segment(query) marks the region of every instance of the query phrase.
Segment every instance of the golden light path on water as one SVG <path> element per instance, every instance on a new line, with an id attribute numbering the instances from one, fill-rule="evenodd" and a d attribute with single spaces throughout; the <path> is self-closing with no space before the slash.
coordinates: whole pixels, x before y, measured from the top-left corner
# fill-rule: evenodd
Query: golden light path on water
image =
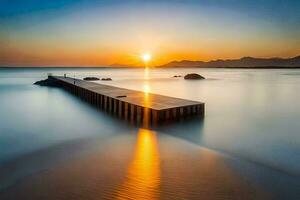
<path id="1" fill-rule="evenodd" d="M 150 121 L 149 116 L 149 109 L 147 108 L 151 107 L 151 103 L 152 103 L 151 99 L 151 95 L 149 95 L 149 93 L 151 90 L 151 88 L 149 82 L 150 72 L 148 66 L 147 68 L 147 63 L 145 64 L 144 73 L 144 83 L 143 88 L 144 96 L 143 103 L 145 106 L 144 112 L 143 115 L 143 122 L 142 124 L 144 128 L 148 128 L 149 126 Z"/>
<path id="2" fill-rule="evenodd" d="M 157 141 L 156 134 L 154 131 L 147 129 L 149 127 L 149 123 L 148 114 L 149 110 L 144 110 L 143 125 L 144 128 L 140 128 L 137 134 L 137 141 L 133 160 L 129 166 L 127 173 L 126 180 L 120 188 L 117 193 L 117 199 L 159 199 L 160 175 L 160 164 Z M 148 82 L 149 76 L 149 68 L 146 67 L 144 71 L 144 104 L 147 105 L 151 104 L 151 100 L 149 95 L 150 87 Z"/>
<path id="3" fill-rule="evenodd" d="M 160 163 L 158 150 L 157 143 L 156 133 L 150 130 L 146 129 L 139 129 L 138 133 L 136 146 L 133 160 L 129 166 L 126 177 L 125 181 L 117 192 L 117 199 L 137 199 L 137 200 L 157 199 L 159 198 L 160 176 Z"/>
<path id="4" fill-rule="evenodd" d="M 143 76 L 144 80 L 143 87 L 144 96 L 144 100 L 146 101 L 149 95 L 148 95 L 150 91 L 151 88 L 150 87 L 149 83 L 150 73 L 149 68 L 146 67 L 144 70 L 144 78 Z"/>

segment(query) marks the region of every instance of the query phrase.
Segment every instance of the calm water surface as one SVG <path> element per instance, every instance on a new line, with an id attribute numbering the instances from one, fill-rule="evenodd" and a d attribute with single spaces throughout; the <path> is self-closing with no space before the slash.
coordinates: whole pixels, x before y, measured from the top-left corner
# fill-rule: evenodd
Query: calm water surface
<path id="1" fill-rule="evenodd" d="M 121 199 L 197 199 L 205 197 L 207 199 L 265 199 L 300 198 L 299 184 L 300 168 L 300 102 L 300 70 L 283 69 L 265 70 L 245 69 L 152 69 L 148 70 L 138 69 L 47 69 L 0 69 L 0 197 L 30 199 L 38 198 L 85 199 L 110 198 Z M 66 74 L 80 78 L 87 76 L 112 77 L 113 81 L 99 83 L 205 102 L 206 106 L 206 114 L 205 119 L 166 125 L 152 130 L 135 127 L 96 109 L 61 89 L 35 86 L 31 83 L 46 77 L 47 73 L 58 75 Z M 188 81 L 181 78 L 172 78 L 173 75 L 184 75 L 190 72 L 196 72 L 205 76 L 207 80 L 195 81 Z"/>

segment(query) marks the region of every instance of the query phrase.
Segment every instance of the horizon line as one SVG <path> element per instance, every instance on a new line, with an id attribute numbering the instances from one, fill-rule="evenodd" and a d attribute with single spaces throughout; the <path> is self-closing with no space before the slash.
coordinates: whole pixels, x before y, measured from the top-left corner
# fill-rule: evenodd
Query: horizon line
<path id="1" fill-rule="evenodd" d="M 57 64 L 53 65 L 0 65 L 0 68 L 43 68 L 41 67 L 50 68 L 134 68 L 134 67 L 138 68 L 142 68 L 145 66 L 132 65 L 128 64 L 116 63 L 111 63 L 113 64 L 103 65 L 61 65 Z M 245 56 L 237 58 L 232 58 L 222 59 L 222 58 L 207 60 L 209 61 L 197 60 L 190 60 L 186 59 L 176 60 L 172 60 L 164 64 L 153 66 L 148 67 L 148 68 L 152 68 L 159 67 L 166 65 L 173 62 L 181 62 L 185 61 L 198 62 L 203 62 L 208 63 L 214 61 L 225 61 L 240 60 L 244 58 L 263 59 L 291 59 L 295 58 L 300 57 L 300 53 L 295 56 L 285 57 L 274 57 L 276 56 L 270 57 L 259 57 Z"/>

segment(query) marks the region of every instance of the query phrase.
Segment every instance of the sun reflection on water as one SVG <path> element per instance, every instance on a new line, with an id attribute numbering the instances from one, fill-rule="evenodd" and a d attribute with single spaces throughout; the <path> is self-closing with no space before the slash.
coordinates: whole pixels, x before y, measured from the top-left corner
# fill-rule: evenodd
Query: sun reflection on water
<path id="1" fill-rule="evenodd" d="M 150 87 L 148 83 L 146 82 L 145 82 L 143 87 L 143 91 L 146 97 L 148 95 L 150 91 Z"/>
<path id="2" fill-rule="evenodd" d="M 150 75 L 149 68 L 145 68 L 144 71 L 144 78 L 143 91 L 145 95 L 145 96 L 149 94 L 147 93 L 149 93 L 151 88 L 150 89 L 149 80 Z"/>
<path id="3" fill-rule="evenodd" d="M 150 76 L 150 72 L 148 67 L 145 67 L 144 70 L 144 80 L 149 80 Z"/>
<path id="4" fill-rule="evenodd" d="M 144 96 L 142 104 L 144 105 L 143 120 L 142 124 L 144 128 L 148 128 L 150 124 L 150 109 L 152 102 L 152 96 L 148 93 L 150 93 L 151 89 L 149 82 L 150 73 L 149 68 L 146 67 L 144 70 L 144 83 L 143 88 Z"/>
<path id="5" fill-rule="evenodd" d="M 160 166 L 159 155 L 157 147 L 157 142 L 156 133 L 150 130 L 144 129 L 139 129 L 136 146 L 135 153 L 133 160 L 129 166 L 126 177 L 125 181 L 121 186 L 117 193 L 117 199 L 141 199 L 145 200 L 150 199 L 159 199 L 160 175 Z"/>

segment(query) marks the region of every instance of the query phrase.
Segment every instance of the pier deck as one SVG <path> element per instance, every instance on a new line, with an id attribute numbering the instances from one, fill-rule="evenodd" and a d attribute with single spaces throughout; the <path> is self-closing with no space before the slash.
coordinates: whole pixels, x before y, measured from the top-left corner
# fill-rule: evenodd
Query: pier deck
<path id="1" fill-rule="evenodd" d="M 161 95 L 126 89 L 82 80 L 66 77 L 52 76 L 47 77 L 58 81 L 60 86 L 100 108 L 127 120 L 138 123 L 148 123 L 155 124 L 167 121 L 176 120 L 190 116 L 204 116 L 204 103 L 200 102 L 165 96 Z"/>

